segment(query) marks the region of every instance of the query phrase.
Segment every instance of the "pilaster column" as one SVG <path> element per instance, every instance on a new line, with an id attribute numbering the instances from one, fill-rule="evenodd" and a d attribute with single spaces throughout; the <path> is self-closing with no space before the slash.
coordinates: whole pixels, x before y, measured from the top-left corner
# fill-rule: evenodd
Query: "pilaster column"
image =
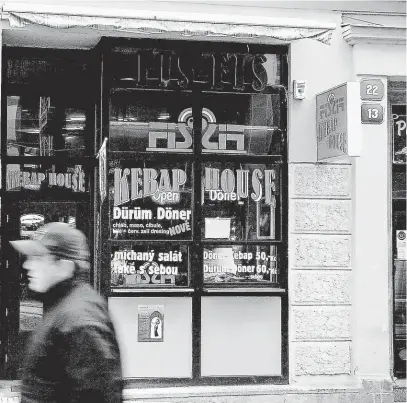
<path id="1" fill-rule="evenodd" d="M 353 371 L 356 376 L 362 379 L 389 379 L 390 375 L 392 329 L 390 315 L 392 305 L 390 276 L 391 268 L 390 243 L 391 239 L 389 235 L 391 221 L 390 217 L 389 158 L 389 135 L 387 109 L 387 78 L 383 76 L 367 76 L 357 75 L 357 81 L 366 78 L 378 78 L 382 80 L 385 86 L 385 95 L 383 100 L 377 103 L 382 105 L 384 109 L 384 121 L 380 124 L 362 124 L 362 151 L 361 156 L 354 159 L 353 170 L 353 210 L 354 214 L 353 223 L 353 288 L 352 292 L 353 306 Z"/>

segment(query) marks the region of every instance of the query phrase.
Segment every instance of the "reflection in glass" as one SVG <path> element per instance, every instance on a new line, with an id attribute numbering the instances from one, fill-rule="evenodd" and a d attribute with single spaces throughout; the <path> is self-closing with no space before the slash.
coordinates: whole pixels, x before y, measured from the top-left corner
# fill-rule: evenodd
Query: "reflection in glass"
<path id="1" fill-rule="evenodd" d="M 122 88 L 166 90 L 179 91 L 192 89 L 198 83 L 201 90 L 207 92 L 233 92 L 240 93 L 267 92 L 272 85 L 282 85 L 281 69 L 282 55 L 267 53 L 267 47 L 241 44 L 236 46 L 228 44 L 222 49 L 215 48 L 210 45 L 197 42 L 188 44 L 184 42 L 180 45 L 171 45 L 171 49 L 166 49 L 154 47 L 142 48 L 129 45 L 115 47 L 115 52 L 111 55 L 114 74 L 112 74 L 113 81 L 112 86 Z"/>
<path id="2" fill-rule="evenodd" d="M 192 153 L 192 136 L 191 123 L 183 112 L 192 106 L 190 94 L 144 91 L 139 93 L 130 95 L 122 92 L 113 92 L 111 97 L 110 118 L 110 137 L 109 146 L 111 151 L 156 152 Z"/>
<path id="3" fill-rule="evenodd" d="M 112 93 L 110 113 L 110 147 L 111 151 L 160 152 L 192 153 L 193 138 L 192 133 L 193 126 L 192 101 L 189 94 L 183 94 L 160 92 L 146 92 L 131 96 L 127 93 L 117 92 Z M 204 104 L 202 111 L 202 153 L 212 153 L 254 155 L 281 155 L 283 148 L 283 134 L 280 128 L 280 95 L 270 94 L 229 94 L 217 93 L 215 94 L 204 94 L 203 100 Z"/>
<path id="4" fill-rule="evenodd" d="M 202 149 L 204 153 L 236 154 L 245 155 L 281 155 L 283 144 L 282 132 L 279 130 L 281 125 L 280 114 L 280 95 L 270 94 L 243 94 L 217 93 L 215 94 L 204 94 L 203 102 L 204 106 L 204 115 L 208 115 L 207 124 L 203 125 Z"/>
<path id="5" fill-rule="evenodd" d="M 111 276 L 111 286 L 114 288 L 177 287 L 188 286 L 188 272 L 189 262 L 188 249 L 185 245 L 173 244 L 164 246 L 155 244 L 146 245 L 120 246 L 114 244 L 111 248 L 111 258 L 110 262 Z"/>
<path id="6" fill-rule="evenodd" d="M 122 240 L 142 239 L 151 240 L 167 240 L 192 239 L 192 215 L 191 204 L 192 196 L 191 163 L 187 162 L 167 163 L 161 163 L 148 161 L 140 162 L 111 160 L 109 172 L 110 220 L 110 239 Z"/>
<path id="7" fill-rule="evenodd" d="M 33 191 L 46 190 L 53 190 L 57 189 L 77 193 L 81 193 L 89 191 L 89 175 L 84 170 L 83 165 L 78 165 L 66 166 L 66 164 L 59 165 L 53 164 L 8 164 L 6 174 L 6 191 L 12 191 L 29 190 Z"/>
<path id="8" fill-rule="evenodd" d="M 407 353 L 406 346 L 406 326 L 407 322 L 406 317 L 407 264 L 406 247 L 406 205 L 404 199 L 404 203 L 393 204 L 393 262 L 394 296 L 394 311 L 393 315 L 394 327 L 394 368 L 395 376 L 399 378 L 406 378 L 406 372 Z"/>
<path id="9" fill-rule="evenodd" d="M 86 114 L 84 109 L 76 108 L 71 108 L 66 105 L 56 103 L 55 99 L 48 97 L 20 96 L 7 96 L 7 155 L 18 156 L 58 156 L 77 157 L 85 155 Z"/>
<path id="10" fill-rule="evenodd" d="M 33 233 L 43 226 L 45 218 L 42 214 L 25 214 L 20 216 L 20 236 L 22 239 L 27 238 L 29 239 L 34 238 Z"/>
<path id="11" fill-rule="evenodd" d="M 403 378 L 406 376 L 406 363 L 407 359 L 406 342 L 406 327 L 407 323 L 406 316 L 406 288 L 407 284 L 406 279 L 407 267 L 406 260 L 396 260 L 394 263 L 394 280 L 395 296 L 394 315 L 395 337 L 395 376 Z"/>
<path id="12" fill-rule="evenodd" d="M 64 222 L 76 227 L 76 207 L 75 203 L 65 202 L 40 202 L 36 203 L 22 203 L 20 206 L 20 216 L 19 220 L 20 228 L 20 239 L 35 239 L 37 232 L 46 223 L 55 221 Z M 28 279 L 26 271 L 21 268 L 24 262 L 24 257 L 20 256 L 20 288 L 21 292 L 20 296 L 19 321 L 19 330 L 17 354 L 16 360 L 18 364 L 17 373 L 21 372 L 21 366 L 26 343 L 31 333 L 34 329 L 42 321 L 43 305 L 30 290 L 28 286 Z"/>
<path id="13" fill-rule="evenodd" d="M 234 245 L 232 246 L 209 246 L 205 247 L 203 255 L 203 270 L 205 283 L 245 283 L 268 284 L 278 284 L 279 280 L 279 271 L 277 251 L 277 247 L 273 245 L 250 245 L 246 246 L 240 245 Z"/>
<path id="14" fill-rule="evenodd" d="M 407 195 L 407 183 L 406 176 L 407 172 L 406 171 L 405 166 L 399 166 L 395 165 L 394 167 L 393 165 L 392 186 L 393 200 L 397 199 L 404 200 L 406 199 Z"/>
<path id="15" fill-rule="evenodd" d="M 204 224 L 202 231 L 203 238 L 210 239 L 246 240 L 267 239 L 279 239 L 280 235 L 280 168 L 276 165 L 237 163 L 206 162 L 203 167 L 202 189 Z"/>

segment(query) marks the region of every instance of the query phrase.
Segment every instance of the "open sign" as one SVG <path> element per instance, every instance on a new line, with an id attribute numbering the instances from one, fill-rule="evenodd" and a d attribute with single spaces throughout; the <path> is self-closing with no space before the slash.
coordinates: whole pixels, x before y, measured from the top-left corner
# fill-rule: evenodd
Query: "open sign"
<path id="1" fill-rule="evenodd" d="M 170 204 L 175 204 L 180 202 L 180 194 L 177 192 L 172 192 L 170 191 L 166 192 L 162 192 L 158 191 L 152 195 L 152 199 L 156 202 L 163 205 Z"/>

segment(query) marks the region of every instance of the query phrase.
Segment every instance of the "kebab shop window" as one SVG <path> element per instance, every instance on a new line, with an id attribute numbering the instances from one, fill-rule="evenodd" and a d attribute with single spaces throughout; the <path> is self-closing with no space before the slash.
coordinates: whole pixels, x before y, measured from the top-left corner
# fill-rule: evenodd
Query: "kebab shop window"
<path id="1" fill-rule="evenodd" d="M 112 290 L 124 289 L 168 287 L 189 287 L 190 246 L 192 239 L 192 198 L 191 163 L 187 161 L 169 162 L 122 160 L 113 160 L 109 162 L 110 204 L 110 261 Z"/>
<path id="2" fill-rule="evenodd" d="M 111 56 L 115 62 L 110 79 L 108 163 L 109 225 L 108 254 L 110 261 L 110 291 L 109 306 L 118 319 L 118 331 L 128 354 L 124 361 L 124 378 L 181 378 L 194 380 L 206 377 L 246 377 L 252 381 L 254 376 L 277 377 L 284 375 L 283 344 L 287 300 L 286 283 L 287 233 L 287 175 L 285 118 L 286 112 L 287 66 L 283 47 L 274 55 L 275 48 L 259 45 L 158 41 L 129 41 L 122 45 L 118 44 Z M 157 333 L 151 332 L 153 320 L 161 326 Z M 199 124 L 193 119 L 201 115 Z"/>
<path id="3" fill-rule="evenodd" d="M 202 238 L 205 246 L 203 254 L 203 263 L 204 283 L 209 284 L 214 283 L 265 284 L 278 286 L 280 281 L 280 257 L 281 251 L 277 244 L 271 242 L 281 240 L 282 219 L 281 214 L 281 195 L 280 166 L 271 164 L 232 163 L 208 162 L 203 165 L 203 215 Z"/>

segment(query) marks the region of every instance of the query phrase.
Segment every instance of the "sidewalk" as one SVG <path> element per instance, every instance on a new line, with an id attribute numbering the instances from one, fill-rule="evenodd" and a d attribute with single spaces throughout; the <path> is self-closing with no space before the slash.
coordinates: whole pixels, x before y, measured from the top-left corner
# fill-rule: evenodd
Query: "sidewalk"
<path id="1" fill-rule="evenodd" d="M 249 385 L 227 386 L 199 386 L 177 387 L 135 388 L 125 388 L 123 394 L 123 402 L 128 403 L 258 403 L 367 403 L 406 403 L 406 386 L 399 383 L 394 385 L 390 383 L 381 385 L 367 381 L 360 387 L 326 388 L 312 389 L 290 385 Z M 0 386 L 0 403 L 20 403 L 19 382 L 15 381 L 1 381 Z"/>

